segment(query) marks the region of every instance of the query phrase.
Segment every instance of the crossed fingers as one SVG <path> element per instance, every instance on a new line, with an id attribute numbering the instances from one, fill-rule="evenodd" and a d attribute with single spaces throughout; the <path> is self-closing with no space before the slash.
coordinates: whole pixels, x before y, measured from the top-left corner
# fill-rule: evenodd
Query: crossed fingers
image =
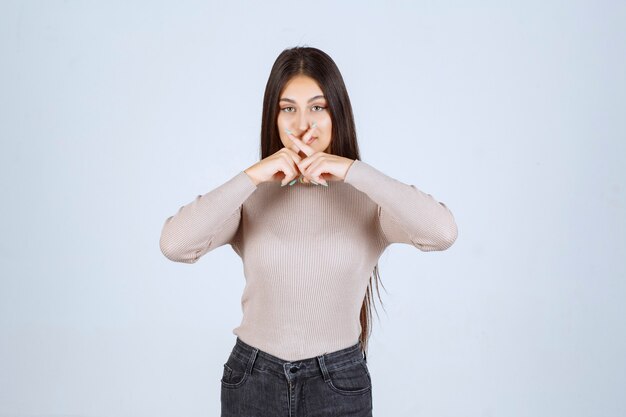
<path id="1" fill-rule="evenodd" d="M 292 141 L 296 147 L 296 150 L 291 147 L 294 151 L 298 150 L 303 152 L 307 157 L 303 159 L 300 162 L 296 163 L 302 173 L 309 165 L 310 165 L 316 161 L 318 156 L 323 154 L 323 152 L 316 152 L 315 149 L 305 143 L 305 141 L 309 139 L 315 126 L 315 123 L 312 128 L 303 136 L 303 140 L 293 135 L 291 131 L 287 129 L 285 130 L 288 136 Z M 325 186 L 328 186 L 327 182 L 320 176 L 317 177 L 318 181 L 309 180 L 315 184 L 321 184 Z"/>

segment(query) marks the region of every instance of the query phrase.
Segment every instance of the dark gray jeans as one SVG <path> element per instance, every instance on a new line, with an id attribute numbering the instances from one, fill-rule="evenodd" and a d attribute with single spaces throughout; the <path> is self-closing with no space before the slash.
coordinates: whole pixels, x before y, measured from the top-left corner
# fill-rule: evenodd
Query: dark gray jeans
<path id="1" fill-rule="evenodd" d="M 221 382 L 221 417 L 337 417 L 341 416 L 362 417 L 372 417 L 372 383 L 365 356 L 360 351 L 361 346 L 360 341 L 349 347 L 315 357 L 289 362 L 247 344 L 237 337 L 235 344 L 224 366 Z"/>

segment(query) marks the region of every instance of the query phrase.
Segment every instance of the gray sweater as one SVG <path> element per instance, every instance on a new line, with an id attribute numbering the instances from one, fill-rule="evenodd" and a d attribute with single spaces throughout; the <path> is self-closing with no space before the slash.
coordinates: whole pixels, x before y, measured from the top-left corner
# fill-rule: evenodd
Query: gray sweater
<path id="1" fill-rule="evenodd" d="M 301 360 L 348 347 L 357 343 L 361 330 L 360 311 L 373 269 L 386 247 L 393 243 L 411 244 L 422 251 L 442 251 L 451 246 L 457 238 L 457 226 L 452 213 L 445 204 L 416 188 L 386 175 L 363 161 L 355 160 L 347 171 L 344 181 L 328 181 L 329 187 L 298 183 L 282 188 L 279 182 L 264 182 L 256 185 L 243 170 L 221 185 L 181 207 L 176 214 L 167 218 L 163 226 L 160 242 L 161 251 L 169 260 L 192 264 L 208 252 L 227 243 L 242 258 L 246 282 L 241 301 L 243 315 L 241 324 L 232 331 L 246 343 L 287 361 Z"/>

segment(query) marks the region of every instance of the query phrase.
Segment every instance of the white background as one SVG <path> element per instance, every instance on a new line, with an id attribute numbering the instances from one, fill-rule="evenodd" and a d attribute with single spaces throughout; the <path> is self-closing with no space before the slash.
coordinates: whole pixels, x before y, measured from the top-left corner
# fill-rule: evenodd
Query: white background
<path id="1" fill-rule="evenodd" d="M 298 45 L 318 47 L 331 55 L 341 70 L 352 101 L 363 160 L 391 176 L 431 194 L 453 210 L 460 237 L 448 251 L 424 253 L 409 245 L 393 244 L 380 258 L 384 311 L 378 302 L 368 361 L 373 380 L 374 416 L 497 417 L 613 417 L 626 415 L 625 255 L 626 69 L 626 5 L 619 1 L 417 2 L 319 1 L 315 2 L 1 1 L 0 6 L 0 191 L 0 417 L 121 417 L 218 416 L 221 369 L 236 338 L 231 332 L 241 321 L 240 297 L 244 286 L 242 262 L 228 245 L 217 249 L 192 266 L 168 261 L 158 246 L 162 223 L 184 204 L 221 184 L 258 160 L 262 97 L 271 66 L 282 49 Z"/>

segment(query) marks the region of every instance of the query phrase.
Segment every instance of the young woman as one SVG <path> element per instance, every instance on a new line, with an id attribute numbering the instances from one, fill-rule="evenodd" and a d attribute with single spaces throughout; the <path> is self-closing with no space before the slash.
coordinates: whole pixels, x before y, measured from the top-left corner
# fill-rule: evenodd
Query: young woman
<path id="1" fill-rule="evenodd" d="M 283 51 L 275 61 L 266 86 L 263 105 L 260 160 L 216 188 L 194 199 L 165 221 L 160 240 L 160 249 L 172 261 L 194 263 L 211 250 L 229 243 L 243 261 L 246 283 L 241 300 L 243 315 L 241 324 L 232 331 L 237 337 L 225 364 L 221 381 L 221 416 L 372 416 L 372 383 L 367 363 L 367 342 L 371 328 L 372 274 L 377 281 L 377 261 L 391 243 L 407 243 L 423 251 L 441 251 L 451 246 L 457 238 L 457 228 L 453 215 L 446 205 L 421 190 L 390 177 L 360 159 L 351 104 L 341 75 L 334 61 L 324 51 L 309 47 L 295 47 Z"/>

